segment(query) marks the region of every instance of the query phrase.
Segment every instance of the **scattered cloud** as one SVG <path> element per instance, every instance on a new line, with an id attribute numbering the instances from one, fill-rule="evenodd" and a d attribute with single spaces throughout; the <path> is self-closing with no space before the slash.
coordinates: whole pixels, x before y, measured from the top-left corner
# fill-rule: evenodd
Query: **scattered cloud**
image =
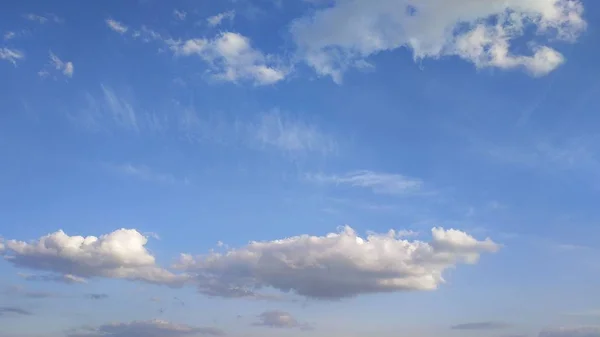
<path id="1" fill-rule="evenodd" d="M 3 35 L 3 39 L 6 41 L 10 40 L 16 37 L 16 33 L 13 31 L 9 31 L 7 32 Z"/>
<path id="2" fill-rule="evenodd" d="M 15 66 L 17 62 L 25 57 L 24 53 L 16 49 L 14 49 L 3 47 L 4 48 L 0 48 L 0 58 L 1 60 L 5 60 L 13 64 Z"/>
<path id="3" fill-rule="evenodd" d="M 0 317 L 3 316 L 11 314 L 20 315 L 32 315 L 32 313 L 26 310 L 16 307 L 0 307 Z"/>
<path id="4" fill-rule="evenodd" d="M 87 281 L 83 278 L 75 276 L 70 274 L 58 275 L 35 275 L 23 273 L 18 273 L 19 276 L 28 281 L 36 281 L 53 282 L 57 282 L 69 284 L 86 283 Z"/>
<path id="5" fill-rule="evenodd" d="M 309 330 L 313 327 L 306 323 L 301 323 L 296 320 L 290 313 L 278 310 L 274 310 L 272 311 L 266 311 L 258 315 L 258 322 L 256 322 L 252 325 L 259 326 L 264 326 L 274 328 L 298 328 L 304 330 Z"/>
<path id="6" fill-rule="evenodd" d="M 136 336 L 153 337 L 169 337 L 192 336 L 204 335 L 207 336 L 222 336 L 226 334 L 223 331 L 216 328 L 206 327 L 194 327 L 186 325 L 173 323 L 161 320 L 152 320 L 148 321 L 135 321 L 127 323 L 112 323 L 101 325 L 101 326 L 70 331 L 67 335 L 69 337 L 93 337 L 97 336 L 108 337 L 132 337 Z"/>
<path id="7" fill-rule="evenodd" d="M 500 322 L 495 322 L 490 321 L 486 322 L 478 322 L 464 323 L 456 325 L 451 327 L 451 329 L 456 330 L 491 330 L 504 329 L 510 327 L 510 325 L 506 323 Z"/>
<path id="8" fill-rule="evenodd" d="M 461 263 L 475 264 L 482 253 L 498 251 L 499 245 L 488 238 L 480 242 L 466 233 L 457 230 L 437 228 L 432 229 L 432 242 L 404 240 L 395 230 L 384 234 L 371 233 L 363 239 L 351 228 L 347 226 L 338 232 L 322 236 L 305 235 L 264 242 L 252 242 L 246 246 L 223 253 L 213 253 L 195 257 L 183 253 L 176 267 L 194 276 L 200 292 L 214 296 L 242 297 L 254 294 L 255 290 L 268 287 L 315 299 L 338 299 L 371 293 L 434 290 L 444 282 L 442 275 L 445 270 Z"/>
<path id="9" fill-rule="evenodd" d="M 173 14 L 173 15 L 177 20 L 184 21 L 186 18 L 187 14 L 186 12 L 182 10 L 174 9 Z"/>
<path id="10" fill-rule="evenodd" d="M 127 32 L 128 31 L 128 27 L 120 22 L 109 18 L 110 19 L 106 19 L 105 21 L 108 27 L 114 31 L 120 34 L 123 34 Z"/>
<path id="11" fill-rule="evenodd" d="M 565 60 L 562 54 L 549 46 L 531 41 L 528 45 L 528 51 L 523 54 L 514 54 L 515 39 L 529 38 L 526 32 L 530 26 L 537 30 L 537 36 L 566 41 L 575 41 L 581 32 L 585 30 L 586 24 L 582 16 L 584 8 L 581 1 L 547 0 L 511 0 L 499 2 L 492 0 L 433 0 L 425 2 L 416 2 L 408 0 L 377 0 L 366 2 L 358 0 L 339 0 L 326 7 L 317 9 L 313 14 L 293 21 L 290 29 L 300 57 L 320 75 L 329 76 L 337 83 L 341 83 L 344 71 L 351 67 L 359 61 L 381 52 L 403 48 L 411 49 L 415 60 L 448 56 L 457 56 L 472 63 L 478 68 L 492 67 L 502 69 L 522 68 L 534 76 L 543 76 L 560 66 Z"/>
<path id="12" fill-rule="evenodd" d="M 211 66 L 213 78 L 221 81 L 236 82 L 243 80 L 248 80 L 253 81 L 255 85 L 271 85 L 284 79 L 286 75 L 286 71 L 282 68 L 278 66 L 271 56 L 265 55 L 251 46 L 250 39 L 237 33 L 228 32 L 224 32 L 212 39 L 199 38 L 182 41 L 167 41 L 175 55 L 182 56 L 189 56 L 194 55 L 198 56 Z"/>
<path id="13" fill-rule="evenodd" d="M 553 328 L 544 330 L 539 333 L 539 337 L 600 337 L 600 327 L 562 327 L 560 328 Z"/>
<path id="14" fill-rule="evenodd" d="M 51 51 L 50 50 L 49 55 L 52 68 L 53 67 L 64 75 L 70 78 L 73 76 L 74 68 L 72 61 L 64 62 L 56 55 Z M 47 71 L 45 72 L 43 71 L 37 74 L 39 74 L 43 77 L 47 76 L 48 72 Z"/>
<path id="15" fill-rule="evenodd" d="M 223 21 L 224 20 L 229 19 L 227 20 L 233 21 L 235 17 L 235 13 L 234 9 L 229 11 L 223 12 L 213 16 L 207 18 L 207 22 L 209 26 L 214 27 L 220 25 Z"/>
<path id="16" fill-rule="evenodd" d="M 185 276 L 174 274 L 157 266 L 154 257 L 145 247 L 148 238 L 137 231 L 132 229 L 121 229 L 99 237 L 91 236 L 70 236 L 61 230 L 44 236 L 35 241 L 26 242 L 14 240 L 5 241 L 4 259 L 16 267 L 26 268 L 54 273 L 58 277 L 62 275 L 71 275 L 81 278 L 103 277 L 121 279 L 138 280 L 158 284 L 165 284 L 173 286 L 181 285 L 185 280 Z"/>
<path id="17" fill-rule="evenodd" d="M 310 174 L 306 176 L 309 181 L 313 181 L 317 183 L 344 185 L 355 187 L 371 189 L 374 193 L 387 194 L 408 194 L 421 191 L 423 185 L 423 181 L 417 178 L 413 178 L 398 174 L 381 173 L 365 170 L 347 173 L 343 175 Z"/>
<path id="18" fill-rule="evenodd" d="M 134 165 L 129 163 L 116 165 L 114 164 L 106 164 L 105 166 L 111 171 L 121 174 L 133 177 L 141 180 L 165 184 L 188 184 L 189 180 L 186 178 L 180 179 L 170 174 L 157 172 L 146 166 L 142 165 Z M 156 233 L 146 233 L 143 235 L 150 237 L 157 238 Z"/>
<path id="19" fill-rule="evenodd" d="M 30 21 L 39 22 L 37 23 L 43 24 L 51 22 L 57 23 L 61 23 L 64 21 L 63 20 L 54 14 L 50 13 L 44 14 L 45 15 L 40 15 L 32 13 L 27 14 L 23 15 L 24 18 Z"/>
<path id="20" fill-rule="evenodd" d="M 110 296 L 109 295 L 101 293 L 102 294 L 89 294 L 85 296 L 88 298 L 94 300 L 101 300 L 106 299 Z"/>

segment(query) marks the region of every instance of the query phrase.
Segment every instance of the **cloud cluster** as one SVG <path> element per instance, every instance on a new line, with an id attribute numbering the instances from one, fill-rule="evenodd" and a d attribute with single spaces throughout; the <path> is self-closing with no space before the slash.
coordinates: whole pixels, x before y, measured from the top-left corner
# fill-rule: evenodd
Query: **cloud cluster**
<path id="1" fill-rule="evenodd" d="M 183 253 L 173 268 L 180 270 L 183 274 L 176 274 L 157 265 L 154 256 L 146 250 L 147 237 L 134 229 L 121 229 L 99 237 L 70 236 L 61 231 L 46 235 L 37 240 L 29 242 L 10 240 L 4 242 L 4 250 L 0 250 L 5 259 L 17 267 L 50 272 L 49 280 L 60 277 L 82 280 L 95 277 L 134 280 L 171 286 L 195 285 L 201 293 L 211 296 L 245 298 L 273 298 L 260 292 L 261 289 L 273 289 L 315 299 L 339 299 L 372 293 L 434 290 L 445 281 L 442 275 L 445 270 L 461 263 L 475 264 L 482 253 L 496 252 L 500 247 L 489 238 L 480 241 L 460 230 L 433 228 L 431 241 L 407 240 L 405 231 L 391 231 L 382 234 L 370 233 L 364 239 L 347 225 L 338 232 L 320 236 L 305 235 L 264 242 L 252 242 L 247 245 L 236 249 L 225 246 L 226 252 L 195 256 Z"/>
<path id="2" fill-rule="evenodd" d="M 258 315 L 259 321 L 254 323 L 253 325 L 258 326 L 264 326 L 274 328 L 298 328 L 304 330 L 310 330 L 311 326 L 306 323 L 301 323 L 296 320 L 290 313 L 278 310 L 274 310 L 270 311 L 266 311 Z"/>
<path id="3" fill-rule="evenodd" d="M 125 323 L 112 323 L 106 324 L 96 327 L 72 331 L 66 335 L 69 337 L 93 337 L 97 336 L 110 337 L 132 337 L 136 336 L 153 337 L 170 337 L 193 336 L 203 335 L 208 336 L 222 336 L 226 333 L 218 329 L 209 327 L 194 327 L 186 325 L 173 323 L 161 320 L 151 320 L 149 321 L 136 321 Z"/>
<path id="4" fill-rule="evenodd" d="M 108 234 L 97 237 L 70 236 L 61 231 L 46 235 L 35 241 L 29 242 L 10 240 L 5 242 L 5 248 L 2 253 L 7 261 L 18 267 L 51 272 L 60 277 L 66 277 L 73 276 L 79 278 L 101 277 L 137 280 L 159 284 L 180 285 L 186 280 L 184 275 L 176 275 L 156 265 L 154 256 L 149 253 L 145 246 L 148 241 L 147 237 L 135 230 L 129 229 L 120 229 Z"/>
<path id="5" fill-rule="evenodd" d="M 198 56 L 210 65 L 213 70 L 213 74 L 214 78 L 225 81 L 236 82 L 243 80 L 251 80 L 257 85 L 266 85 L 275 83 L 281 81 L 286 76 L 286 72 L 275 64 L 270 56 L 264 54 L 251 46 L 250 39 L 238 33 L 228 32 L 224 32 L 212 39 L 201 38 L 191 39 L 183 41 L 169 41 L 171 50 L 177 55 L 182 56 L 187 56 L 194 55 Z"/>
<path id="6" fill-rule="evenodd" d="M 372 233 L 363 239 L 351 228 L 347 226 L 338 232 L 320 236 L 305 235 L 267 242 L 252 242 L 246 246 L 223 253 L 213 253 L 201 256 L 182 255 L 176 267 L 194 276 L 200 292 L 213 296 L 240 297 L 251 296 L 257 289 L 272 288 L 315 299 L 338 299 L 371 293 L 423 290 L 435 290 L 443 281 L 443 272 L 459 263 L 476 263 L 482 253 L 498 251 L 499 246 L 490 239 L 480 241 L 461 231 L 451 229 L 433 228 L 431 242 L 405 240 L 394 231 L 383 234 Z"/>
<path id="7" fill-rule="evenodd" d="M 128 31 L 128 27 L 122 23 L 113 19 L 109 19 L 111 18 L 105 20 L 106 25 L 112 30 L 120 34 L 123 34 L 127 32 Z"/>
<path id="8" fill-rule="evenodd" d="M 235 13 L 234 9 L 229 11 L 223 12 L 207 18 L 207 22 L 209 26 L 214 27 L 220 25 L 224 20 L 228 19 L 231 21 L 233 21 L 235 17 Z"/>
<path id="9" fill-rule="evenodd" d="M 65 76 L 71 78 L 74 72 L 74 64 L 70 61 L 64 62 L 56 55 L 51 51 L 49 52 L 50 64 L 51 66 L 58 71 L 59 71 Z M 44 77 L 49 75 L 48 71 L 43 70 L 39 72 L 40 76 Z"/>
<path id="10" fill-rule="evenodd" d="M 574 41 L 587 26 L 583 18 L 583 5 L 580 0 L 425 0 L 421 1 L 399 0 L 334 0 L 332 4 L 319 9 L 312 15 L 295 20 L 291 26 L 291 33 L 299 49 L 300 56 L 321 75 L 331 76 L 339 84 L 342 80 L 342 74 L 347 69 L 364 63 L 365 59 L 374 54 L 404 47 L 410 49 L 416 59 L 456 56 L 473 63 L 477 68 L 492 67 L 504 69 L 522 68 L 535 76 L 546 75 L 564 62 L 564 55 L 538 41 L 546 37 L 569 41 Z M 514 52 L 516 40 L 521 38 L 529 40 L 526 53 L 521 55 Z M 527 32 L 532 30 L 537 33 L 534 38 Z"/>

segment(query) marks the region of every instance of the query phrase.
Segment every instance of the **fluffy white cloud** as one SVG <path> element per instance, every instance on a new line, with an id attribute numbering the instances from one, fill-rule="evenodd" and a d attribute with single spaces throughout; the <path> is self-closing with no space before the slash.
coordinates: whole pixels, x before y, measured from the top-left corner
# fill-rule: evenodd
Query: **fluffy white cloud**
<path id="1" fill-rule="evenodd" d="M 265 242 L 253 242 L 238 249 L 231 249 L 224 253 L 213 253 L 201 256 L 182 255 L 176 267 L 194 275 L 200 292 L 214 296 L 241 297 L 253 295 L 256 290 L 269 287 L 284 291 L 290 291 L 303 296 L 320 299 L 337 299 L 370 293 L 393 292 L 417 290 L 435 290 L 443 281 L 443 272 L 459 263 L 477 263 L 481 253 L 498 251 L 499 246 L 490 239 L 480 241 L 461 231 L 451 229 L 433 228 L 431 242 L 405 240 L 394 231 L 383 234 L 372 233 L 362 239 L 351 227 L 344 227 L 340 232 L 319 236 L 306 235 Z"/>
<path id="2" fill-rule="evenodd" d="M 419 191 L 423 187 L 423 182 L 419 179 L 413 178 L 398 174 L 382 173 L 364 170 L 340 175 L 308 174 L 308 180 L 320 183 L 347 185 L 355 187 L 366 188 L 371 189 L 374 193 L 389 194 L 405 194 Z"/>
<path id="3" fill-rule="evenodd" d="M 231 11 L 224 12 L 207 18 L 207 22 L 210 26 L 214 27 L 219 25 L 221 24 L 223 20 L 228 19 L 232 21 L 234 20 L 235 16 L 235 11 L 233 10 L 229 10 Z"/>
<path id="4" fill-rule="evenodd" d="M 563 327 L 561 328 L 547 329 L 539 333 L 539 337 L 600 337 L 600 327 Z"/>
<path id="5" fill-rule="evenodd" d="M 144 281 L 152 283 L 177 286 L 185 282 L 186 277 L 182 275 L 176 275 L 155 265 L 155 257 L 149 253 L 145 246 L 148 240 L 146 236 L 133 229 L 120 229 L 108 234 L 97 237 L 70 236 L 61 231 L 46 235 L 35 241 L 28 242 L 9 240 L 5 242 L 5 249 L 2 253 L 7 261 L 16 266 L 55 273 L 59 277 L 81 281 L 82 278 L 99 277 L 115 278 Z"/>
<path id="6" fill-rule="evenodd" d="M 204 335 L 209 336 L 222 336 L 226 334 L 219 329 L 207 327 L 194 327 L 186 325 L 173 323 L 161 320 L 152 320 L 148 321 L 136 321 L 125 323 L 111 323 L 102 325 L 97 327 L 73 331 L 69 332 L 67 336 L 72 337 L 92 337 L 96 336 L 111 337 L 136 337 L 140 336 L 149 337 L 169 337 L 192 336 Z"/>
<path id="7" fill-rule="evenodd" d="M 573 42 L 587 25 L 582 17 L 583 6 L 580 0 L 420 0 L 334 0 L 332 4 L 318 10 L 311 16 L 298 19 L 291 24 L 291 31 L 302 58 L 321 75 L 331 76 L 338 83 L 342 81 L 342 74 L 348 68 L 374 54 L 403 47 L 411 49 L 415 59 L 449 56 L 458 56 L 475 64 L 478 68 L 495 67 L 504 69 L 521 68 L 536 76 L 546 75 L 564 62 L 564 58 L 559 52 L 539 42 L 544 36 Z M 527 54 L 519 55 L 514 52 L 515 40 L 523 37 L 529 40 Z M 537 33 L 534 38 L 525 33 L 532 27 Z"/>
<path id="8" fill-rule="evenodd" d="M 120 22 L 117 21 L 112 19 L 106 19 L 105 21 L 108 27 L 114 31 L 120 34 L 123 34 L 127 32 L 128 31 L 128 27 Z"/>
<path id="9" fill-rule="evenodd" d="M 262 313 L 258 317 L 259 321 L 253 324 L 256 326 L 263 326 L 275 328 L 299 328 L 305 330 L 311 329 L 311 326 L 305 323 L 301 323 L 296 320 L 290 313 L 278 310 L 274 310 L 270 311 L 266 311 Z"/>
<path id="10" fill-rule="evenodd" d="M 199 38 L 182 41 L 167 41 L 170 45 L 171 50 L 177 55 L 184 56 L 197 55 L 205 61 L 210 64 L 214 72 L 213 75 L 216 79 L 233 82 L 237 82 L 241 80 L 251 80 L 257 85 L 266 85 L 275 83 L 285 78 L 286 72 L 275 65 L 272 61 L 270 57 L 257 50 L 252 47 L 248 38 L 240 34 L 229 32 L 224 32 L 212 39 Z"/>
<path id="11" fill-rule="evenodd" d="M 3 47 L 4 48 L 0 48 L 0 58 L 1 60 L 5 60 L 13 64 L 14 65 L 16 65 L 17 61 L 23 59 L 24 55 L 21 51 L 14 49 L 7 48 Z"/>

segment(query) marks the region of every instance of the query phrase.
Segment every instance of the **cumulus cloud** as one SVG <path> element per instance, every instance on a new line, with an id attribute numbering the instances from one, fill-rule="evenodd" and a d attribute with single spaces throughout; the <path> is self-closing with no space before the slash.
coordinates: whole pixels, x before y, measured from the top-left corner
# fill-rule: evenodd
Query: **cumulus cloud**
<path id="1" fill-rule="evenodd" d="M 388 194 L 404 194 L 416 192 L 422 189 L 423 184 L 422 180 L 398 174 L 384 173 L 362 170 L 339 175 L 311 174 L 307 175 L 308 180 L 320 183 L 352 186 L 353 187 L 366 188 L 371 190 L 375 193 Z"/>
<path id="2" fill-rule="evenodd" d="M 521 68 L 535 76 L 544 76 L 566 61 L 561 53 L 541 42 L 544 38 L 574 41 L 587 26 L 583 18 L 583 3 L 579 0 L 426 0 L 422 1 L 400 0 L 336 0 L 329 4 L 316 10 L 312 15 L 295 20 L 291 26 L 291 33 L 299 49 L 300 56 L 321 75 L 331 76 L 339 84 L 342 80 L 343 71 L 374 54 L 405 47 L 411 50 L 415 59 L 457 56 L 472 63 L 478 68 L 493 67 L 503 69 Z M 525 54 L 517 54 L 514 50 L 517 45 L 515 40 L 524 38 L 528 41 Z M 536 31 L 535 37 L 525 33 L 532 29 Z"/>
<path id="3" fill-rule="evenodd" d="M 69 277 L 69 275 L 79 278 L 101 277 L 136 280 L 159 284 L 180 285 L 186 280 L 184 275 L 176 275 L 156 265 L 154 256 L 146 249 L 147 237 L 133 229 L 120 229 L 113 232 L 99 237 L 91 236 L 70 236 L 61 230 L 44 236 L 37 240 L 29 242 L 11 240 L 5 241 L 5 249 L 2 253 L 7 261 L 18 267 L 50 272 L 60 277 Z"/>
<path id="4" fill-rule="evenodd" d="M 273 288 L 311 298 L 322 299 L 338 299 L 371 293 L 436 290 L 444 281 L 443 272 L 461 263 L 475 264 L 482 253 L 496 252 L 500 247 L 489 238 L 480 241 L 462 231 L 437 228 L 432 229 L 432 238 L 430 242 L 405 240 L 393 230 L 383 234 L 371 233 L 364 239 L 347 225 L 338 232 L 320 236 L 305 235 L 264 242 L 251 242 L 246 246 L 223 253 L 214 252 L 201 256 L 182 255 L 176 267 L 193 275 L 200 292 L 214 296 L 237 297 L 251 296 L 260 288 Z"/>
<path id="5" fill-rule="evenodd" d="M 24 58 L 25 56 L 21 51 L 14 49 L 3 47 L 4 48 L 0 48 L 0 60 L 5 60 L 13 64 L 14 65 L 16 65 L 17 61 L 18 61 Z"/>
<path id="6" fill-rule="evenodd" d="M 20 315 L 32 315 L 32 313 L 28 311 L 21 308 L 15 307 L 0 307 L 0 317 L 3 316 L 11 314 Z"/>
<path id="7" fill-rule="evenodd" d="M 194 327 L 186 325 L 173 323 L 161 320 L 152 320 L 148 321 L 136 321 L 125 323 L 112 323 L 106 324 L 96 327 L 72 331 L 67 334 L 68 337 L 93 337 L 97 336 L 110 337 L 135 337 L 139 336 L 150 337 L 169 337 L 192 336 L 204 335 L 209 336 L 222 336 L 226 334 L 223 331 L 215 328 L 207 327 Z"/>
<path id="8" fill-rule="evenodd" d="M 451 329 L 456 330 L 492 330 L 508 328 L 510 326 L 506 323 L 500 322 L 493 322 L 474 322 L 458 324 L 451 327 Z"/>
<path id="9" fill-rule="evenodd" d="M 214 27 L 220 25 L 223 21 L 227 19 L 233 21 L 235 17 L 235 13 L 234 9 L 229 11 L 223 12 L 213 16 L 207 18 L 207 22 L 210 26 Z"/>
<path id="10" fill-rule="evenodd" d="M 297 328 L 305 330 L 311 329 L 311 326 L 309 324 L 303 323 L 298 322 L 290 313 L 278 310 L 271 311 L 266 311 L 258 315 L 258 322 L 256 322 L 252 325 L 259 326 L 264 326 L 274 328 Z"/>
<path id="11" fill-rule="evenodd" d="M 275 64 L 271 57 L 252 47 L 249 38 L 237 33 L 228 32 L 224 32 L 212 39 L 201 38 L 191 39 L 183 41 L 167 41 L 175 55 L 184 56 L 197 55 L 211 66 L 213 73 L 213 77 L 219 80 L 233 82 L 237 82 L 241 80 L 248 80 L 252 81 L 257 85 L 267 85 L 276 83 L 284 79 L 287 73 Z"/>
<path id="12" fill-rule="evenodd" d="M 127 32 L 128 31 L 128 27 L 120 22 L 109 18 L 110 19 L 106 19 L 105 21 L 108 27 L 114 31 L 120 34 L 123 34 Z"/>
<path id="13" fill-rule="evenodd" d="M 600 327 L 563 327 L 559 328 L 546 329 L 539 333 L 539 337 L 600 337 Z"/>

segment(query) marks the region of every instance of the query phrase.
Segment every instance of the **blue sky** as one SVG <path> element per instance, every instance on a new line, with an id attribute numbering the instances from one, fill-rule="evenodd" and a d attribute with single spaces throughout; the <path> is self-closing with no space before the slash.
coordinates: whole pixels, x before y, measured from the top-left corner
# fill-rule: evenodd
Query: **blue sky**
<path id="1" fill-rule="evenodd" d="M 600 69 L 597 65 L 600 4 L 590 0 L 419 0 L 288 0 L 170 1 L 142 0 L 75 3 L 71 1 L 10 1 L 0 4 L 0 215 L 0 336 L 249 336 L 487 336 L 600 337 L 599 262 L 600 135 L 597 130 Z"/>

